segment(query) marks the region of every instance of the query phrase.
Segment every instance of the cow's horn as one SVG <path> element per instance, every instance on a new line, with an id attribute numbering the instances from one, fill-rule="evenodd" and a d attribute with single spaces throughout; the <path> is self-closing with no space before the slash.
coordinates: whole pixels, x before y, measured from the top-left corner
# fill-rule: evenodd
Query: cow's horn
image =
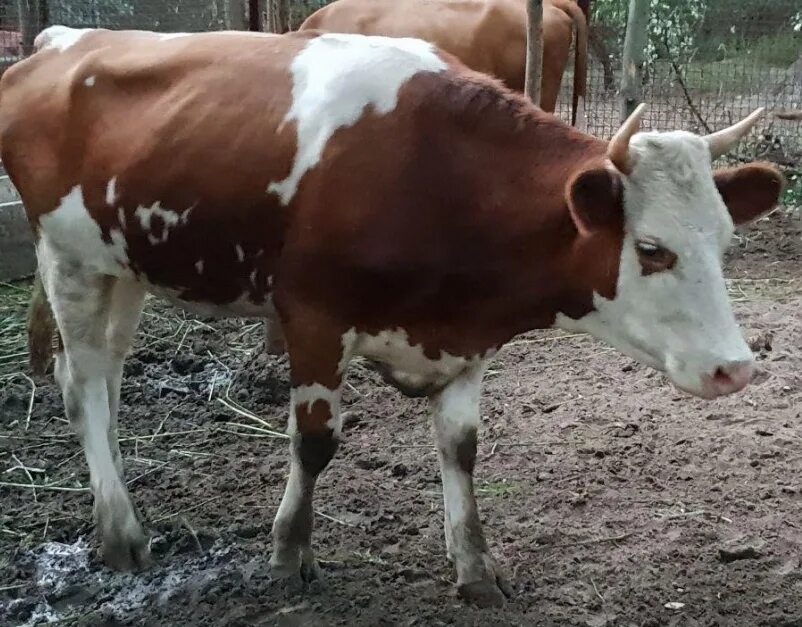
<path id="1" fill-rule="evenodd" d="M 645 103 L 640 103 L 625 121 L 610 141 L 608 146 L 607 155 L 610 160 L 617 169 L 622 173 L 627 175 L 631 173 L 632 165 L 629 156 L 629 142 L 631 138 L 639 129 L 641 118 L 646 106 Z"/>
<path id="2" fill-rule="evenodd" d="M 707 135 L 705 137 L 711 152 L 712 159 L 716 159 L 729 151 L 748 133 L 765 110 L 765 107 L 760 107 L 738 123 L 724 129 Z"/>

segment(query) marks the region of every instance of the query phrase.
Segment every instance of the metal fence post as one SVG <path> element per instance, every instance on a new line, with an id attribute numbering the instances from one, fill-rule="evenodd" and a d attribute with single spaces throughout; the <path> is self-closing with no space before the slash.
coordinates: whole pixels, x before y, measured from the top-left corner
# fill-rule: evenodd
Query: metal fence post
<path id="1" fill-rule="evenodd" d="M 542 0 L 527 0 L 527 43 L 525 89 L 525 93 L 538 107 L 540 103 L 542 68 L 543 46 L 542 23 Z"/>
<path id="2" fill-rule="evenodd" d="M 620 117 L 623 122 L 641 101 L 641 73 L 644 61 L 648 33 L 649 11 L 649 0 L 630 0 L 623 55 L 623 63 L 620 96 Z"/>

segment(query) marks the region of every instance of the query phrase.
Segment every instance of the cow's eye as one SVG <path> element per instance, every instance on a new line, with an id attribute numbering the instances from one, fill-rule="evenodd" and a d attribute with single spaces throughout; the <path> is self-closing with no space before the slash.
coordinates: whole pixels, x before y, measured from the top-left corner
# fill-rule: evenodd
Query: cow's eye
<path id="1" fill-rule="evenodd" d="M 670 270 L 675 265 L 677 258 L 676 254 L 664 247 L 652 241 L 646 240 L 639 240 L 636 244 L 638 258 L 642 271 L 642 275 L 646 276 L 655 273 Z"/>

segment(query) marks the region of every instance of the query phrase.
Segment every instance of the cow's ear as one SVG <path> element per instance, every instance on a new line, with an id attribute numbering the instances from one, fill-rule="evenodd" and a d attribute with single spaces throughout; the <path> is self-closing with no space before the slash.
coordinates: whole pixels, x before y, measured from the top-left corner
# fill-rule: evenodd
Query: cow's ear
<path id="1" fill-rule="evenodd" d="M 567 203 L 573 220 L 580 234 L 587 234 L 598 230 L 620 225 L 623 220 L 623 186 L 619 175 L 614 171 L 604 167 L 599 167 L 581 171 L 569 180 L 566 191 Z"/>
<path id="2" fill-rule="evenodd" d="M 784 186 L 784 179 L 781 173 L 773 166 L 767 163 L 751 163 L 735 167 L 719 169 L 713 172 L 714 180 L 718 190 L 731 215 L 733 222 L 738 226 L 755 220 L 772 209 L 777 203 Z"/>

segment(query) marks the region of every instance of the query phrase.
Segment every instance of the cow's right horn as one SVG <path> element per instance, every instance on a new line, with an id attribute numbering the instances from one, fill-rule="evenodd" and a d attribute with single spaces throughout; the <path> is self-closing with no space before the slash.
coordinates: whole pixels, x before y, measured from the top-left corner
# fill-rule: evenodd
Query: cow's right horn
<path id="1" fill-rule="evenodd" d="M 641 118 L 646 107 L 646 103 L 640 103 L 625 121 L 610 141 L 608 146 L 607 155 L 610 160 L 616 168 L 623 174 L 627 175 L 631 173 L 632 169 L 632 164 L 629 155 L 629 142 L 631 138 L 639 129 Z"/>
<path id="2" fill-rule="evenodd" d="M 765 109 L 764 107 L 760 107 L 738 123 L 719 131 L 709 134 L 704 137 L 710 149 L 712 159 L 714 160 L 723 155 L 733 148 L 752 128 Z"/>

